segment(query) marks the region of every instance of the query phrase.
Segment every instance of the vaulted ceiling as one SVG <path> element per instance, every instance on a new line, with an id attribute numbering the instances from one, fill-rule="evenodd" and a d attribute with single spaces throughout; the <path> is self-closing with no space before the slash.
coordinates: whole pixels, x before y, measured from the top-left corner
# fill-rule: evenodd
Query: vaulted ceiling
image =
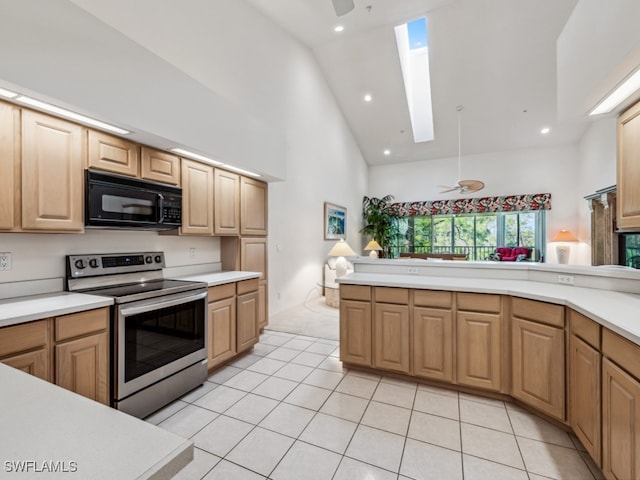
<path id="1" fill-rule="evenodd" d="M 336 16 L 331 0 L 245 0 L 312 49 L 369 165 L 418 161 L 458 155 L 456 106 L 462 105 L 462 155 L 573 143 L 579 139 L 587 122 L 587 116 L 559 122 L 557 112 L 556 41 L 578 0 L 538 0 L 534 2 L 519 0 L 355 0 L 355 9 L 340 17 Z M 421 16 L 427 17 L 435 140 L 414 144 L 393 27 Z M 374 98 L 369 103 L 362 101 L 366 92 Z M 337 34 L 333 28 L 340 23 L 345 30 Z M 548 135 L 540 134 L 543 126 L 552 129 Z M 392 152 L 387 156 L 382 153 L 386 148 Z"/>

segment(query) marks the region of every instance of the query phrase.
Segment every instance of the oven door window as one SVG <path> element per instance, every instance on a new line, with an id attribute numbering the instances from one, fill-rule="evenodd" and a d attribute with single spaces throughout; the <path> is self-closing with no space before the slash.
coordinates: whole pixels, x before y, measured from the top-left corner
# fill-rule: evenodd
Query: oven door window
<path id="1" fill-rule="evenodd" d="M 125 383 L 173 362 L 185 356 L 204 348 L 205 344 L 205 326 L 202 320 L 205 316 L 205 302 L 199 301 L 173 306 L 129 316 L 125 320 Z"/>

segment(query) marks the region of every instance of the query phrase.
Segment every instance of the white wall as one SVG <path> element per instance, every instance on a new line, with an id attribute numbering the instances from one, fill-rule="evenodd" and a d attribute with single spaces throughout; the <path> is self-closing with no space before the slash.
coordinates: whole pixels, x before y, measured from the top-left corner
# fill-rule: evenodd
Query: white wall
<path id="1" fill-rule="evenodd" d="M 558 147 L 507 151 L 462 157 L 462 179 L 481 179 L 485 184 L 485 188 L 472 196 L 491 196 L 548 192 L 552 194 L 552 208 L 547 214 L 547 241 L 560 229 L 569 229 L 578 235 L 579 229 L 578 203 L 576 199 L 581 195 L 577 182 L 579 167 L 579 158 L 577 146 Z M 434 160 L 394 165 L 369 167 L 369 194 L 377 197 L 392 194 L 397 202 L 459 198 L 459 194 L 455 193 L 440 194 L 440 185 L 450 185 L 457 181 L 457 158 L 445 158 Z M 547 248 L 547 262 L 556 263 L 554 248 Z M 571 263 L 584 263 L 583 255 L 572 255 Z M 580 237 L 580 241 L 584 242 L 589 239 Z"/>
<path id="2" fill-rule="evenodd" d="M 269 266 L 270 310 L 271 314 L 303 302 L 308 294 L 317 294 L 326 254 L 334 242 L 323 241 L 323 202 L 328 201 L 348 208 L 347 239 L 356 251 L 362 245 L 359 233 L 361 200 L 366 191 L 367 166 L 311 52 L 242 0 L 136 0 L 113 0 L 107 3 L 100 0 L 23 0 L 9 9 L 0 19 L 0 78 L 125 126 L 170 140 L 178 140 L 237 166 L 258 170 L 280 180 L 269 184 Z M 28 236 L 0 235 L 0 251 L 13 251 L 16 267 L 10 279 L 57 274 L 63 253 L 98 249 L 108 251 L 125 246 L 130 249 L 150 243 L 167 252 L 167 257 L 178 264 L 191 261 L 183 256 L 190 246 L 199 246 L 208 258 L 219 258 L 219 240 L 185 237 L 168 240 L 151 233 L 139 238 L 123 232 L 110 232 L 103 237 L 92 233 L 82 236 Z M 28 261 L 29 255 L 36 250 L 43 261 Z"/>

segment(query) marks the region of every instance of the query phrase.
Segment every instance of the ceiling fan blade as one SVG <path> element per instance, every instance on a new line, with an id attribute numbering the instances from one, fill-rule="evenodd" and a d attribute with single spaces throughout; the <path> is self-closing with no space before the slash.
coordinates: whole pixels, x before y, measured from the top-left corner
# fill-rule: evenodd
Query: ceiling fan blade
<path id="1" fill-rule="evenodd" d="M 451 187 L 447 187 L 441 186 L 447 189 L 438 192 L 441 193 L 446 193 L 458 190 L 461 188 L 459 186 Z"/>
<path id="2" fill-rule="evenodd" d="M 353 0 L 332 0 L 335 12 L 337 16 L 342 16 L 354 9 L 354 4 Z"/>

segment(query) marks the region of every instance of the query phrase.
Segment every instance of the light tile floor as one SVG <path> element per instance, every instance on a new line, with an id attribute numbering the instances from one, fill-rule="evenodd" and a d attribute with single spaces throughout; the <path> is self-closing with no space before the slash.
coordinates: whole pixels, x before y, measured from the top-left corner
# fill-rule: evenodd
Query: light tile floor
<path id="1" fill-rule="evenodd" d="M 530 480 L 557 479 L 598 480 L 603 478 L 575 437 L 512 404 L 343 368 L 339 358 L 337 341 L 267 330 L 254 350 L 214 373 L 204 385 L 149 417 L 148 421 L 184 437 L 193 439 L 196 447 L 194 460 L 178 474 L 177 479 L 236 480 L 268 479 L 277 480 L 403 480 L 412 479 L 457 480 Z"/>

